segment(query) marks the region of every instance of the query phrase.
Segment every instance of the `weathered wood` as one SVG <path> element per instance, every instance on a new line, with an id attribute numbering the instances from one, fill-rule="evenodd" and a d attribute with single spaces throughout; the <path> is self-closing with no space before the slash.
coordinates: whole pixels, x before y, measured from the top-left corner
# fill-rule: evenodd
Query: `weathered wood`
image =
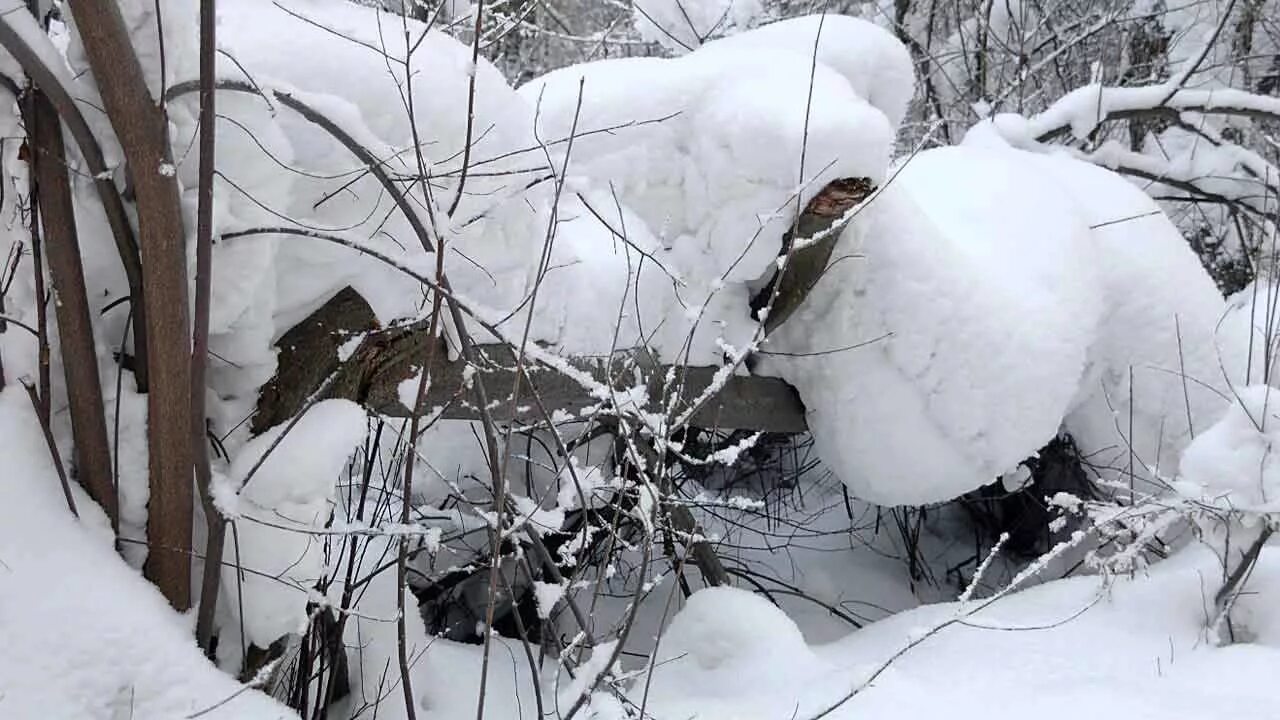
<path id="1" fill-rule="evenodd" d="M 765 322 L 766 334 L 771 333 L 788 319 L 802 304 L 810 291 L 821 278 L 831 260 L 833 251 L 842 229 L 834 226 L 847 219 L 846 214 L 871 195 L 875 188 L 867 178 L 837 179 L 826 186 L 809 202 L 792 227 L 782 238 L 782 254 L 790 253 L 795 243 L 821 237 L 810 244 L 794 251 L 788 259 L 783 271 L 777 272 L 762 291 L 753 298 L 751 308 L 755 313 L 767 307 L 776 287 L 776 298 Z"/>
<path id="2" fill-rule="evenodd" d="M 346 288 L 279 339 L 279 372 L 263 389 L 251 428 L 255 434 L 289 419 L 327 382 L 325 397 L 350 399 L 386 416 L 405 417 L 411 412 L 399 400 L 399 384 L 416 376 L 428 343 L 443 341 L 429 337 L 424 324 L 379 329 L 371 308 L 353 289 Z M 577 415 L 600 407 L 601 400 L 590 395 L 580 384 L 554 369 L 529 362 L 527 381 L 522 381 L 522 396 L 530 399 L 527 404 L 513 409 L 509 401 L 517 376 L 513 351 L 506 345 L 480 345 L 478 349 L 487 362 L 473 371 L 482 374 L 491 399 L 490 411 L 496 421 L 536 424 L 544 421 L 529 393 L 538 392 L 545 407 Z M 776 377 L 732 376 L 712 401 L 695 413 L 690 423 L 700 427 L 798 433 L 806 431 L 804 408 L 793 388 Z M 467 363 L 436 361 L 425 408 L 447 419 L 480 419 L 467 391 Z M 651 398 L 675 397 L 675 413 L 689 407 L 713 382 L 717 368 L 659 366 L 640 373 Z M 579 358 L 571 362 L 601 382 L 622 390 L 635 386 L 639 363 L 621 353 L 611 360 Z M 339 347 L 360 334 L 359 344 L 344 363 L 339 360 Z M 648 410 L 661 410 L 657 403 Z"/>

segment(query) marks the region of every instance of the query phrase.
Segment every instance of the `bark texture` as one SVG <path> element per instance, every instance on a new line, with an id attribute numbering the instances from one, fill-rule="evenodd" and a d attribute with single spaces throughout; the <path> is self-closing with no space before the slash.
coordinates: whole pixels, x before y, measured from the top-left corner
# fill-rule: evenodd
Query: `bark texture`
<path id="1" fill-rule="evenodd" d="M 75 475 L 90 497 L 104 509 L 116 528 L 119 517 L 118 500 L 111 473 L 112 468 L 95 343 L 79 246 L 77 229 L 67 169 L 61 123 L 53 106 L 42 93 L 34 91 L 29 131 L 35 150 L 33 154 L 45 251 L 54 292 L 54 305 L 74 439 Z"/>
<path id="2" fill-rule="evenodd" d="M 350 399 L 384 415 L 407 417 L 411 411 L 399 401 L 399 383 L 416 376 L 429 344 L 443 341 L 430 337 L 425 323 L 380 329 L 369 305 L 353 290 L 347 287 L 279 339 L 279 373 L 263 389 L 251 427 L 255 434 L 288 420 L 322 387 L 326 398 Z M 543 420 L 530 393 L 538 393 L 545 407 L 575 414 L 601 404 L 576 382 L 553 369 L 527 361 L 528 377 L 522 383 L 521 395 L 531 400 L 515 408 L 507 401 L 515 387 L 517 373 L 514 352 L 506 345 L 479 345 L 477 349 L 486 362 L 474 371 L 482 375 L 489 394 L 491 415 L 495 421 L 537 424 Z M 736 375 L 691 418 L 694 426 L 790 433 L 805 432 L 804 408 L 793 388 L 778 378 Z M 641 372 L 653 398 L 675 397 L 677 410 L 688 407 L 714 381 L 715 367 L 676 367 L 648 364 L 639 359 L 624 357 L 611 360 L 574 359 L 573 364 L 599 380 L 621 389 L 633 386 L 636 369 Z M 443 418 L 479 420 L 482 416 L 471 400 L 465 361 L 444 362 L 444 348 L 438 348 L 432 371 L 432 382 L 424 406 L 428 414 L 439 412 Z M 338 347 L 356 335 L 362 336 L 357 348 L 345 362 L 339 360 Z M 666 383 L 669 371 L 675 382 Z"/>
<path id="3" fill-rule="evenodd" d="M 143 571 L 177 610 L 191 608 L 191 539 L 193 508 L 192 460 L 189 411 L 191 346 L 183 227 L 178 186 L 172 163 L 165 112 L 149 92 L 143 72 L 117 3 L 100 0 L 71 0 L 70 7 L 107 114 L 127 160 L 135 189 L 143 278 L 143 306 L 145 310 L 150 377 L 148 416 L 150 502 L 148 509 L 149 556 Z"/>

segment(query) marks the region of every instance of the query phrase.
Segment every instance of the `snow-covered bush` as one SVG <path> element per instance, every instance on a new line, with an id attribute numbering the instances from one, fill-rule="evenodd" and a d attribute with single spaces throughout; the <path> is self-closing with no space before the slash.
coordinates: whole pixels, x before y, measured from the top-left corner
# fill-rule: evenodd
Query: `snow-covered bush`
<path id="1" fill-rule="evenodd" d="M 911 3 L 895 3 L 895 26 L 829 13 L 765 22 L 786 9 L 738 2 L 643 2 L 601 14 L 636 26 L 626 46 L 671 56 L 592 58 L 513 84 L 488 58 L 546 25 L 536 6 L 398 3 L 399 16 L 340 0 L 221 0 L 214 4 L 120 0 L 36 18 L 17 5 L 0 18 L 1 65 L 17 101 L 0 121 L 24 146 L 0 145 L 6 175 L 0 381 L 29 385 L 0 391 L 0 427 L 16 481 L 5 489 L 0 545 L 0 645 L 49 664 L 0 663 L 0 704 L 94 717 L 276 717 L 284 713 L 259 688 L 306 717 L 596 716 L 767 717 L 865 713 L 850 702 L 878 687 L 915 687 L 889 666 L 957 628 L 919 668 L 963 667 L 973 630 L 1036 628 L 1036 614 L 1101 603 L 1097 578 L 1017 592 L 1078 557 L 1123 601 L 1087 622 L 1093 639 L 1133 620 L 1161 587 L 1171 599 L 1115 661 L 1130 666 L 1160 637 L 1257 640 L 1271 660 L 1274 618 L 1242 587 L 1274 588 L 1270 539 L 1278 484 L 1270 471 L 1275 289 L 1257 268 L 1251 287 L 1224 300 L 1169 201 L 1220 199 L 1243 257 L 1254 262 L 1274 225 L 1274 162 L 1251 147 L 1280 109 L 1257 88 L 1228 90 L 1229 74 L 1198 85 L 1208 53 L 1171 51 L 1168 82 L 1132 89 L 1074 67 L 1030 93 L 1054 58 L 1075 58 L 1132 8 L 1088 8 L 1061 49 L 1037 46 L 1067 11 L 1008 5 L 972 15 L 957 5 L 922 27 Z M 962 557 L 955 529 L 907 525 L 891 506 L 941 503 L 995 482 L 1018 488 L 1045 444 L 1068 435 L 1101 491 L 1096 497 L 1055 496 L 1062 542 L 1026 568 L 1002 557 L 1005 540 Z M 246 684 L 236 687 L 192 651 L 186 625 L 108 549 L 112 539 L 192 624 L 203 653 Z M 956 576 L 961 601 L 878 624 L 831 648 L 813 643 L 950 592 Z M 1189 616 L 1188 578 L 1210 567 L 1223 571 L 1207 622 Z M 1174 12 L 1167 18 L 1216 54 L 1219 31 Z M 882 517 L 895 517 L 914 571 L 903 580 Z M 1118 122 L 1165 121 L 1125 147 L 1107 135 Z M 916 79 L 924 32 L 947 51 Z M 1116 582 L 1176 550 L 1147 586 Z M 88 657 L 69 681 L 43 678 L 71 657 Z M 1065 644 L 1061 632 L 1026 652 L 1044 660 Z M 59 571 L 87 578 L 94 592 L 50 581 Z M 1116 684 L 1090 702 L 1130 701 Z M 38 628 L 65 627 L 48 653 Z M 1179 686 L 1192 703 L 1220 699 Z M 931 532 L 942 550 L 922 561 Z M 1221 673 L 1255 669 L 1233 658 Z"/>

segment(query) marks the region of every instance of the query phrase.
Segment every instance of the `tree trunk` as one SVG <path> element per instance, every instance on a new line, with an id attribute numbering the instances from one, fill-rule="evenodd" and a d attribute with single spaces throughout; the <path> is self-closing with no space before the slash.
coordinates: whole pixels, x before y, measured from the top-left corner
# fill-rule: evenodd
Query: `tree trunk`
<path id="1" fill-rule="evenodd" d="M 53 105 L 38 91 L 34 91 L 28 130 L 34 145 L 33 156 L 43 230 L 44 245 L 55 296 L 55 309 L 74 439 L 76 477 L 93 500 L 102 506 L 116 529 L 119 521 L 118 500 L 111 473 L 111 461 L 95 344 L 80 253 L 72 196 L 68 178 L 61 124 Z"/>
<path id="2" fill-rule="evenodd" d="M 193 492 L 189 410 L 191 342 L 188 321 L 187 277 L 179 190 L 172 162 L 165 114 L 148 90 L 143 72 L 117 4 L 109 0 L 71 0 L 70 7 L 107 113 L 127 161 L 135 185 L 143 279 L 143 301 L 147 325 L 147 352 L 151 373 L 148 403 L 149 477 L 151 497 L 148 510 L 149 554 L 144 571 L 176 609 L 190 608 L 190 564 Z"/>
<path id="3" fill-rule="evenodd" d="M 213 624 L 217 601 L 225 536 L 225 523 L 212 498 L 212 474 L 206 430 L 206 376 L 212 287 L 213 191 L 215 156 L 215 77 L 216 13 L 215 0 L 201 0 L 200 19 L 200 51 L 199 176 L 196 245 L 196 270 L 191 377 L 191 438 L 196 480 L 205 514 L 207 537 L 196 630 L 197 643 L 207 654 L 212 651 Z"/>
<path id="4" fill-rule="evenodd" d="M 280 338 L 277 375 L 263 387 L 251 427 L 255 435 L 292 418 L 320 390 L 324 398 L 347 398 L 383 415 L 406 418 L 413 411 L 400 401 L 399 384 L 416 376 L 430 343 L 444 341 L 430 336 L 425 322 L 382 329 L 364 298 L 347 287 Z M 486 363 L 469 371 L 465 360 L 434 362 L 425 408 L 445 419 L 480 419 L 479 411 L 470 402 L 469 379 L 471 371 L 483 379 L 490 392 L 492 418 L 500 422 L 539 424 L 544 420 L 533 401 L 513 408 L 510 402 L 495 402 L 509 398 L 518 380 L 514 352 L 507 344 L 477 346 Z M 805 410 L 793 387 L 774 377 L 732 375 L 712 400 L 702 405 L 690 420 L 695 426 L 787 433 L 806 432 Z M 528 359 L 527 377 L 520 381 L 524 397 L 536 392 L 546 408 L 576 414 L 601 403 L 577 382 L 558 371 Z M 677 413 L 690 406 L 714 382 L 718 367 L 646 366 L 637 359 L 635 368 L 643 371 L 652 398 L 664 398 L 666 389 L 679 395 L 674 404 Z M 571 364 L 591 374 L 596 381 L 625 389 L 636 382 L 625 354 L 610 360 L 574 359 Z M 344 362 L 339 359 L 338 348 L 354 335 L 363 335 L 359 345 Z"/>

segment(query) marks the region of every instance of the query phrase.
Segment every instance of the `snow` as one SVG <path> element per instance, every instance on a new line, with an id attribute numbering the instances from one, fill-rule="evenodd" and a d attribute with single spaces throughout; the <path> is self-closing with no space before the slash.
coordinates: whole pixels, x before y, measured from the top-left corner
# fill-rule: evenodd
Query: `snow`
<path id="1" fill-rule="evenodd" d="M 337 477 L 366 436 L 366 414 L 360 406 L 345 400 L 328 400 L 313 405 L 291 429 L 281 425 L 254 438 L 234 457 L 228 476 L 239 488 L 232 515 L 238 542 L 227 542 L 224 558 L 222 607 L 244 607 L 243 623 L 246 639 L 259 647 L 268 647 L 277 639 L 307 626 L 306 604 L 312 587 L 324 572 L 323 540 L 313 532 L 323 529 L 332 513 Z"/>
<path id="2" fill-rule="evenodd" d="M 1225 323 L 1226 303 L 1179 232 L 1145 193 L 1115 174 L 1081 161 L 1036 155 L 1038 166 L 1062 184 L 1065 192 L 1082 200 L 1078 210 L 1092 230 L 1107 315 L 1090 350 L 1089 371 L 1064 425 L 1096 466 L 1128 475 L 1131 456 L 1136 476 L 1175 475 L 1179 456 L 1197 429 L 1207 427 L 1227 409 L 1230 383 L 1245 382 L 1247 325 Z"/>
<path id="3" fill-rule="evenodd" d="M 396 172 L 417 172 L 405 100 L 403 31 L 427 33 L 412 55 L 412 99 L 424 164 L 435 178 L 429 202 L 414 200 L 446 251 L 446 267 L 455 291 L 480 313 L 514 330 L 531 321 L 531 336 L 565 353 L 588 354 L 647 344 L 659 358 L 713 364 L 723 356 L 718 340 L 741 346 L 754 327 L 747 313 L 750 285 L 770 266 L 795 207 L 836 176 L 882 177 L 891 152 L 895 124 L 903 115 L 913 87 L 910 56 L 891 35 L 864 21 L 836 16 L 785 21 L 716 41 L 682 58 L 591 62 L 559 71 L 513 92 L 488 62 L 477 68 L 472 171 L 455 213 L 447 219 L 467 127 L 464 107 L 471 87 L 469 49 L 443 34 L 344 3 L 295 0 L 270 5 L 230 0 L 221 9 L 219 72 L 303 99 L 370 148 Z M 220 105 L 219 152 L 234 160 L 219 198 L 219 231 L 274 224 L 282 214 L 310 226 L 335 230 L 405 265 L 426 270 L 434 265 L 384 193 L 333 140 L 297 115 L 253 96 L 232 93 L 229 104 Z M 349 250 L 302 237 L 238 237 L 217 250 L 213 349 L 236 364 L 213 372 L 227 424 L 246 413 L 245 396 L 275 369 L 269 342 L 347 283 L 356 288 L 384 322 L 422 313 L 417 283 Z M 178 173 L 190 185 L 195 158 L 188 154 Z"/>
<path id="4" fill-rule="evenodd" d="M 845 15 L 817 14 L 779 21 L 709 44 L 706 49 L 709 53 L 723 51 L 799 55 L 831 68 L 845 79 L 856 94 L 882 113 L 895 128 L 904 120 L 916 86 L 914 64 L 908 51 L 892 34 L 872 23 Z"/>
<path id="5" fill-rule="evenodd" d="M 709 684 L 737 692 L 747 689 L 756 679 L 743 672 L 753 665 L 772 664 L 771 659 L 779 657 L 793 658 L 807 650 L 803 636 L 794 622 L 762 596 L 730 587 L 704 588 L 689 598 L 685 606 L 669 625 L 660 651 L 663 655 L 682 660 L 655 672 L 665 690 L 691 692 L 711 675 L 720 679 Z M 782 663 L 784 669 L 805 672 L 805 663 Z M 690 677 L 681 671 L 687 663 L 702 671 Z"/>
<path id="6" fill-rule="evenodd" d="M 1088 716 L 1204 720 L 1228 717 L 1271 717 L 1274 701 L 1267 681 L 1280 659 L 1280 616 L 1263 598 L 1249 598 L 1251 643 L 1215 648 L 1205 639 L 1203 583 L 1221 572 L 1213 555 L 1202 548 L 1191 548 L 1142 576 L 1131 579 L 1078 578 L 1053 582 L 1006 597 L 990 605 L 940 604 L 902 613 L 828 645 L 810 646 L 798 641 L 787 617 L 742 590 L 714 589 L 697 592 L 664 635 L 652 684 L 648 686 L 647 709 L 657 717 L 737 718 L 813 717 L 865 683 L 880 667 L 889 667 L 828 717 L 928 717 L 943 711 L 956 717 L 1023 718 L 1029 713 L 1051 720 Z M 1273 557 L 1257 566 L 1254 577 L 1260 592 L 1280 581 L 1280 567 Z M 708 667 L 703 662 L 715 649 L 730 649 Z M 717 612 L 698 600 L 699 595 L 713 595 Z M 803 683 L 792 682 L 792 667 L 805 674 Z M 762 645 L 746 639 L 749 635 L 773 640 Z M 920 643 L 895 659 L 896 653 L 915 640 Z M 638 701 L 645 682 L 632 691 Z"/>
<path id="7" fill-rule="evenodd" d="M 399 19 L 348 3 L 308 0 L 265 4 L 248 0 L 232 0 L 220 6 L 220 41 L 239 65 L 220 58 L 220 72 L 237 79 L 247 74 L 260 86 L 288 92 L 318 109 L 387 162 L 390 173 L 417 172 L 414 138 L 401 88 L 410 91 L 424 163 L 440 183 L 432 190 L 434 212 L 441 217 L 455 194 L 467 125 L 470 49 L 442 33 L 412 21 L 404 28 Z M 521 297 L 526 266 L 537 246 L 527 247 L 535 235 L 529 227 L 504 227 L 513 220 L 530 223 L 530 209 L 508 198 L 533 176 L 524 173 L 539 166 L 542 156 L 529 154 L 531 114 L 491 64 L 482 61 L 476 74 L 473 171 L 456 213 L 460 227 L 439 228 L 451 243 L 504 284 L 492 298 L 495 306 L 514 306 Z M 253 99 L 259 122 L 272 122 L 288 141 L 287 164 L 305 173 L 283 173 L 290 185 L 279 201 L 266 203 L 271 209 L 316 227 L 340 229 L 390 256 L 425 268 L 435 266 L 373 178 L 359 176 L 360 163 L 325 133 L 290 111 L 279 109 L 271 116 L 261 100 Z M 384 321 L 417 313 L 419 294 L 411 280 L 391 276 L 376 262 L 301 237 L 282 240 L 278 263 L 295 271 L 280 274 L 276 291 L 280 330 L 315 308 L 315 298 L 351 282 Z M 492 280 L 460 256 L 449 256 L 449 273 L 461 291 Z M 405 87 L 405 32 L 426 35 L 411 57 L 412 85 Z M 240 136 L 244 154 L 269 163 Z M 484 220 L 461 228 L 461 219 L 483 216 Z M 282 177 L 278 166 L 270 175 Z"/>
<path id="8" fill-rule="evenodd" d="M 1027 119 L 1031 137 L 1040 137 L 1069 128 L 1072 136 L 1086 139 L 1102 121 L 1113 115 L 1166 108 L 1177 113 L 1222 113 L 1230 115 L 1266 114 L 1280 114 L 1280 99 L 1228 87 L 1218 87 L 1199 90 L 1180 86 L 1175 82 L 1135 87 L 1113 87 L 1094 84 L 1077 88 L 1056 100 L 1045 110 Z"/>
<path id="9" fill-rule="evenodd" d="M 820 27 L 814 18 L 780 22 L 708 44 L 677 59 L 637 58 L 599 61 L 560 69 L 521 87 L 519 93 L 536 111 L 538 136 L 546 142 L 578 133 L 571 150 L 566 149 L 570 179 L 585 178 L 597 192 L 582 192 L 583 207 L 565 215 L 599 234 L 598 214 L 654 260 L 646 265 L 632 258 L 640 278 L 627 281 L 646 302 L 638 325 L 661 358 L 688 351 L 691 362 L 708 362 L 722 355 L 716 338 L 741 346 L 752 330 L 745 310 L 750 294 L 747 284 L 769 269 L 798 203 L 807 201 L 830 180 L 842 177 L 882 178 L 890 156 L 896 120 L 901 117 L 912 89 L 910 57 L 891 36 L 866 21 L 831 16 Z M 611 299 L 603 304 L 617 312 L 616 292 L 593 290 L 594 295 Z M 574 237 L 562 225 L 556 242 Z M 637 336 L 627 327 L 621 340 Z"/>
<path id="10" fill-rule="evenodd" d="M 766 352 L 819 354 L 800 357 L 765 355 L 762 372 L 780 375 L 799 389 L 822 458 L 859 498 L 886 504 L 918 504 L 949 499 L 988 483 L 1026 459 L 1057 433 L 1079 381 L 1102 313 L 1088 228 L 1061 201 L 1062 192 L 1016 154 L 963 148 L 924 151 L 907 160 L 876 199 L 855 217 L 833 251 L 836 257 L 855 254 L 862 258 L 834 265 L 799 310 L 766 345 Z"/>
<path id="11" fill-rule="evenodd" d="M 1276 390 L 1266 385 L 1238 388 L 1235 401 L 1222 418 L 1202 432 L 1190 443 L 1182 457 L 1178 488 L 1183 494 L 1211 505 L 1233 510 L 1263 513 L 1280 511 L 1280 460 L 1275 456 L 1277 438 L 1280 431 Z"/>
<path id="12" fill-rule="evenodd" d="M 553 611 L 564 596 L 566 590 L 561 584 L 536 581 L 533 584 L 537 609 L 539 617 L 544 620 L 549 619 Z"/>
<path id="13" fill-rule="evenodd" d="M 397 647 L 397 592 L 403 592 L 406 609 L 414 607 L 415 597 L 406 589 L 398 589 L 394 570 L 371 574 L 375 567 L 395 556 L 397 544 L 395 538 L 373 538 L 360 555 L 359 577 L 372 576 L 370 582 L 360 590 L 359 611 L 348 615 L 344 635 L 345 645 L 362 650 L 348 653 L 352 695 L 335 708 L 338 717 L 354 717 L 361 709 L 378 705 L 378 715 L 390 718 L 407 717 L 398 668 Z M 418 612 L 407 611 L 405 618 L 409 655 L 413 660 L 412 685 L 420 699 L 420 710 L 427 707 L 425 694 L 431 678 L 426 662 L 431 657 L 426 654 L 443 641 L 428 637 Z M 336 603 L 343 590 L 342 583 L 335 583 L 330 595 Z"/>
<path id="14" fill-rule="evenodd" d="M 47 717 L 115 720 L 122 718 L 165 720 L 186 716 L 228 701 L 200 717 L 264 720 L 294 717 L 292 712 L 255 691 L 245 691 L 230 677 L 203 658 L 192 639 L 191 619 L 175 614 L 158 591 L 133 570 L 113 550 L 104 514 L 76 487 L 79 523 L 70 515 L 27 397 L 20 387 L 11 386 L 0 393 L 0 457 L 5 458 L 5 482 L 0 483 L 0 647 L 0 715 L 8 718 Z"/>
<path id="15" fill-rule="evenodd" d="M 659 44 L 670 52 L 679 53 L 696 49 L 709 38 L 730 34 L 735 31 L 745 29 L 763 10 L 760 0 L 641 0 L 633 5 L 633 22 L 642 39 Z"/>
<path id="16" fill-rule="evenodd" d="M 147 556 L 146 536 L 147 506 L 150 494 L 146 436 L 147 398 L 122 382 L 119 394 L 116 394 L 112 376 L 103 374 L 104 384 L 104 401 L 107 412 L 107 426 L 115 439 L 112 445 L 113 461 L 119 473 L 119 486 L 120 534 L 127 541 L 121 550 L 134 568 L 141 568 Z"/>
<path id="17" fill-rule="evenodd" d="M 26 9 L 26 3 L 15 0 L 9 0 L 0 7 L 0 20 L 17 40 L 26 46 L 39 63 L 43 64 L 59 86 L 69 93 L 75 85 L 60 52 L 36 20 L 35 15 L 21 11 Z M 7 77 L 14 78 L 19 76 L 20 72 L 12 72 L 9 68 L 18 66 L 16 60 L 6 51 L 3 55 Z"/>
<path id="18" fill-rule="evenodd" d="M 1147 195 L 1112 172 L 1068 157 L 1015 150 L 979 130 L 961 147 L 924 151 L 906 160 L 876 199 L 854 219 L 836 248 L 836 256 L 858 254 L 862 258 L 833 267 L 799 312 L 770 343 L 765 352 L 823 354 L 765 356 L 764 372 L 782 375 L 799 389 L 823 458 L 859 497 L 885 504 L 916 504 L 948 500 L 1009 472 L 1064 428 L 1094 465 L 1105 472 L 1152 477 L 1177 473 L 1178 457 L 1198 425 L 1205 428 L 1225 410 L 1229 381 L 1244 381 L 1249 328 L 1239 312 L 1226 323 L 1227 305 L 1181 235 Z"/>
<path id="19" fill-rule="evenodd" d="M 311 105 L 368 148 L 398 178 L 427 170 L 432 183 L 405 183 L 461 299 L 512 339 L 530 322 L 530 355 L 568 367 L 560 356 L 648 344 L 661 360 L 713 364 L 748 348 L 747 299 L 774 261 L 795 211 L 832 178 L 866 177 L 882 189 L 839 237 L 837 262 L 795 316 L 762 349 L 760 371 L 785 377 L 801 392 L 821 459 L 856 498 L 804 478 L 804 496 L 835 513 L 691 487 L 689 505 L 727 563 L 774 578 L 772 598 L 729 587 L 701 589 L 680 606 L 678 581 L 662 566 L 641 579 L 623 561 L 563 582 L 529 581 L 540 614 L 561 637 L 583 639 L 563 604 L 588 598 L 595 647 L 532 666 L 520 644 L 493 636 L 485 702 L 491 718 L 528 717 L 539 698 L 566 707 L 602 679 L 588 709 L 603 720 L 623 716 L 624 700 L 659 718 L 809 717 L 864 685 L 833 717 L 1025 716 L 1267 717 L 1280 633 L 1280 565 L 1267 548 L 1234 615 L 1245 643 L 1219 648 L 1206 624 L 1225 549 L 1212 532 L 1133 579 L 1099 576 L 1047 583 L 985 605 L 992 581 L 974 582 L 958 602 L 908 610 L 946 587 L 918 588 L 893 558 L 904 551 L 878 531 L 868 543 L 853 528 L 888 505 L 941 502 L 1001 478 L 1011 490 L 1029 477 L 1023 461 L 1064 429 L 1107 479 L 1136 478 L 1214 510 L 1275 513 L 1280 474 L 1273 466 L 1272 391 L 1257 383 L 1270 334 L 1258 326 L 1253 294 L 1223 300 L 1176 228 L 1142 190 L 1095 164 L 1138 168 L 1170 180 L 1273 168 L 1257 155 L 1178 151 L 1167 163 L 1105 144 L 1084 159 L 1051 154 L 1036 139 L 1061 127 L 1088 136 L 1103 113 L 1126 113 L 1166 100 L 1173 112 L 1278 112 L 1272 98 L 1218 90 L 1082 88 L 1035 117 L 997 116 L 973 130 L 962 147 L 930 150 L 891 165 L 895 135 L 915 91 L 911 55 L 890 33 L 855 18 L 817 15 L 756 27 L 756 2 L 643 0 L 634 7 L 680 34 L 678 44 L 641 19 L 641 31 L 681 57 L 605 60 L 562 69 L 513 90 L 493 66 L 447 35 L 337 0 L 221 0 L 219 72 L 265 91 L 220 95 L 215 223 L 218 234 L 292 221 L 339 236 L 425 275 L 436 261 L 361 162 L 281 102 L 286 95 Z M 251 438 L 238 425 L 277 366 L 272 342 L 344 285 L 354 285 L 384 322 L 423 317 L 423 293 L 414 278 L 337 245 L 269 233 L 216 243 L 210 419 L 231 458 L 215 467 L 217 503 L 234 524 L 219 601 L 223 668 L 235 669 L 240 640 L 263 647 L 306 626 L 308 603 L 337 603 L 344 590 L 324 545 L 360 539 L 358 605 L 346 616 L 354 711 L 377 701 L 382 716 L 405 716 L 396 656 L 396 614 L 403 603 L 417 716 L 450 720 L 475 713 L 484 649 L 432 637 L 387 564 L 404 536 L 425 547 L 411 568 L 432 572 L 476 557 L 463 538 L 496 517 L 458 501 L 485 497 L 490 468 L 474 422 L 433 421 L 418 441 L 412 498 L 401 498 L 392 430 L 374 451 L 382 483 L 371 490 L 386 517 L 354 519 L 335 487 L 371 428 L 363 409 L 340 399 L 317 403 L 294 425 Z M 176 616 L 128 564 L 141 562 L 146 516 L 145 406 L 127 383 L 106 402 L 119 402 L 123 561 L 111 546 L 103 513 L 76 490 L 82 520 L 71 518 L 21 388 L 0 393 L 0 602 L 0 716 L 117 717 L 287 717 L 287 711 L 204 661 L 191 640 L 191 618 Z M 551 533 L 620 483 L 591 442 L 562 457 L 542 430 L 500 449 L 526 473 L 511 497 L 521 522 Z M 121 0 L 154 92 L 194 77 L 194 4 Z M 106 303 L 123 295 L 123 279 L 88 179 L 75 179 L 91 295 Z M 178 180 L 188 221 L 195 202 L 194 94 L 169 102 L 175 161 L 156 169 Z M 79 99 L 97 101 L 73 27 L 52 43 L 26 23 Z M 8 380 L 34 371 L 31 341 L 12 331 L 0 339 Z M 94 314 L 105 380 L 126 313 Z M 637 584 L 644 600 L 627 647 L 612 644 Z M 22 272 L 5 311 L 29 322 L 32 288 Z M 754 435 L 704 459 L 711 465 L 750 462 Z M 993 32 L 1008 36 L 1017 4 L 996 8 Z M 657 497 L 645 487 L 634 510 L 648 529 Z M 163 12 L 168 67 L 160 77 L 156 26 Z M 468 132 L 476 136 L 465 188 L 459 173 Z M 66 446 L 66 418 L 55 388 L 55 435 Z M 387 522 L 412 501 L 417 522 Z M 0 121 L 9 137 L 21 133 L 11 113 Z M 847 627 L 895 614 L 843 639 Z M 603 674 L 615 649 L 625 650 L 613 675 Z M 417 377 L 396 389 L 409 406 Z M 361 341 L 353 335 L 338 352 L 346 360 Z M 92 113 L 95 131 L 110 139 L 104 117 Z M 464 109 L 475 82 L 474 124 Z M 643 386 L 619 395 L 647 400 Z"/>

